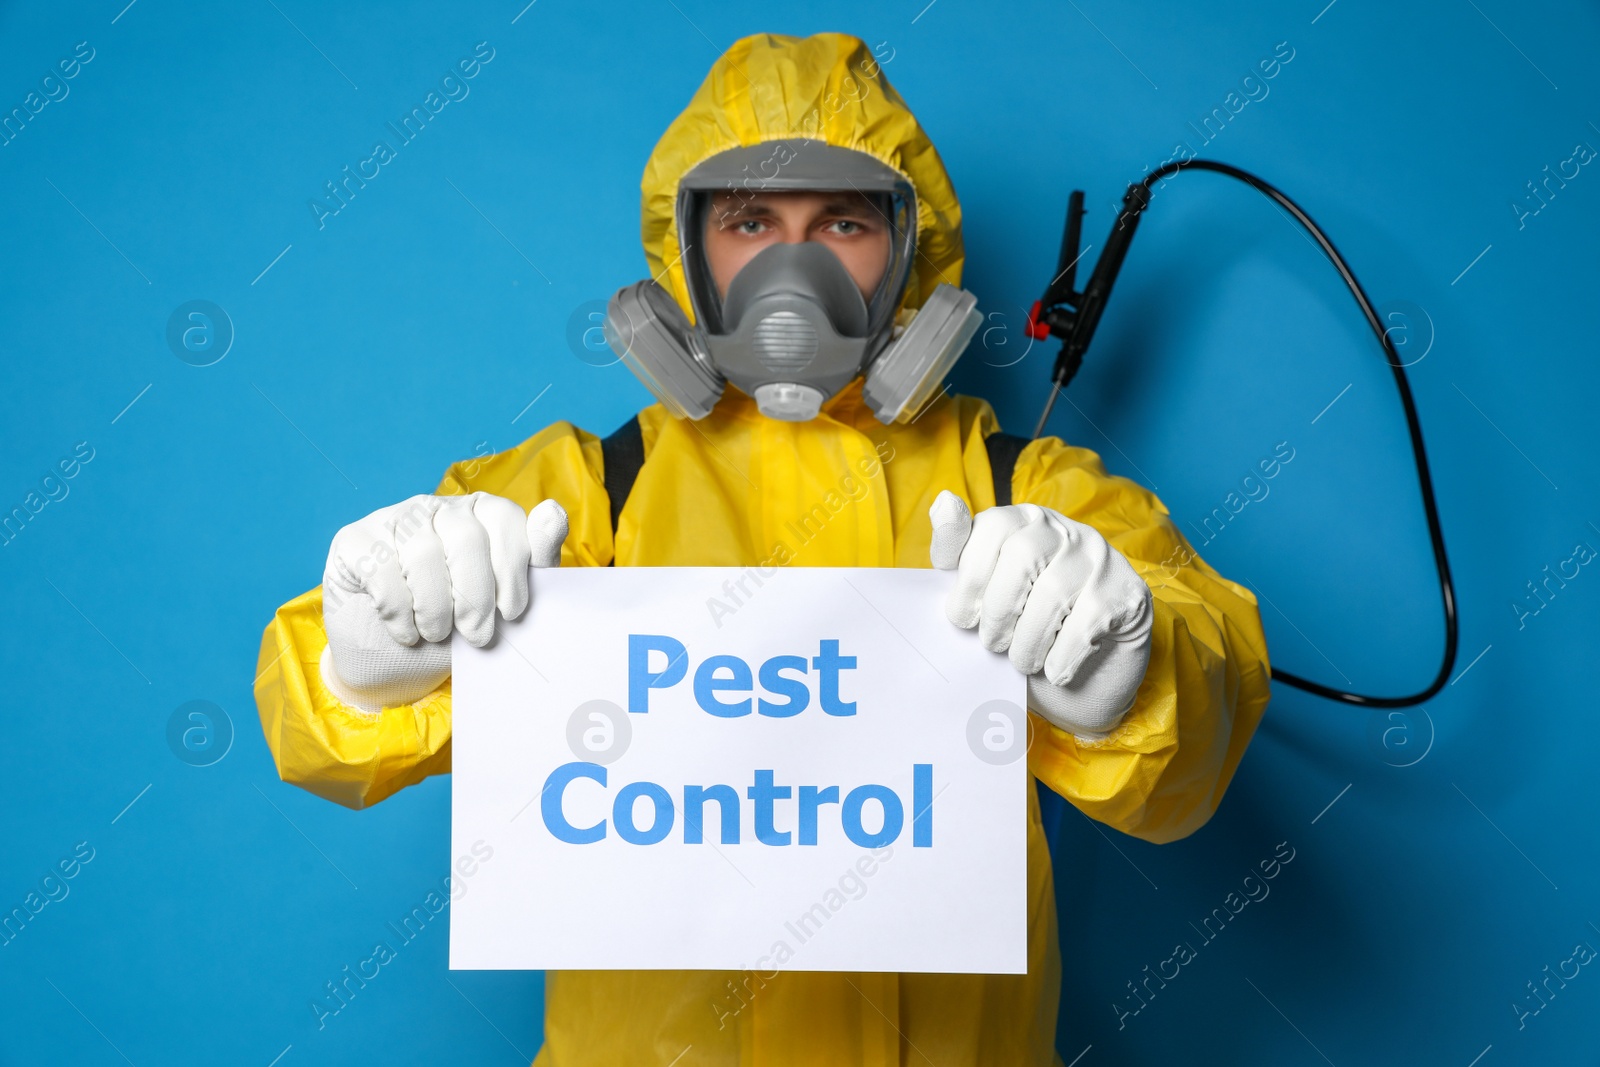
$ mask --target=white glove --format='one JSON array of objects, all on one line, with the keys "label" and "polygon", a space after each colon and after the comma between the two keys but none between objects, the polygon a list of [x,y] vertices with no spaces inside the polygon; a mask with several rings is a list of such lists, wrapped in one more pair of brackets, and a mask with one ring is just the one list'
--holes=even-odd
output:
[{"label": "white glove", "polygon": [[342,528],[333,539],[323,578],[324,626],[329,641],[319,666],[323,682],[339,701],[369,712],[412,702],[432,691],[450,675],[450,633],[456,628],[475,646],[484,647],[494,635],[496,608],[507,621],[520,617],[529,603],[528,567],[557,567],[569,520],[557,501],[546,499],[527,514],[510,499],[479,492],[464,496],[415,496]]},{"label": "white glove", "polygon": [[964,629],[978,626],[981,643],[993,652],[1007,652],[1014,667],[1028,676],[1029,707],[1057,726],[1085,739],[1099,739],[1116,727],[1131,708],[1148,665],[1153,614],[1151,591],[1125,558],[1093,528],[1037,505],[999,506],[982,511],[974,521],[964,500],[943,490],[930,509],[933,531],[929,554],[934,568],[959,571],[946,603],[947,618]]}]

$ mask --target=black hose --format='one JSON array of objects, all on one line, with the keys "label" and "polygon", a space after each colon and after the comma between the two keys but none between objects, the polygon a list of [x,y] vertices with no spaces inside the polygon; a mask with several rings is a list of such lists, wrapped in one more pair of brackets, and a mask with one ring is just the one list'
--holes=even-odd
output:
[{"label": "black hose", "polygon": [[[1131,187],[1113,233],[1134,222],[1148,203],[1154,183],[1183,169],[1207,170],[1229,176],[1250,185],[1282,206],[1315,240],[1342,277],[1382,347],[1395,380],[1409,432],[1418,481],[1438,577],[1445,618],[1445,647],[1440,669],[1430,685],[1416,694],[1398,697],[1369,696],[1327,686],[1273,667],[1272,678],[1324,698],[1363,707],[1390,708],[1413,706],[1433,698],[1446,684],[1456,659],[1458,647],[1458,624],[1455,594],[1418,414],[1402,361],[1369,298],[1342,256],[1315,222],[1292,199],[1266,181],[1239,168],[1209,160],[1193,159],[1165,164]],[[1051,402],[1065,382],[1052,382]],[[1087,337],[1083,339],[1080,350],[1087,347]]]}]

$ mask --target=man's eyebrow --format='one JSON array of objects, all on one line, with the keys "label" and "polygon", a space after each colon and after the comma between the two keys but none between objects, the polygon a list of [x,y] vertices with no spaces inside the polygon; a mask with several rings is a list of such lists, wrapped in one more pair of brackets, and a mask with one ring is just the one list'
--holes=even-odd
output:
[{"label": "man's eyebrow", "polygon": [[850,215],[870,218],[882,214],[870,201],[861,197],[841,197],[825,201],[823,208],[824,213]]},{"label": "man's eyebrow", "polygon": [[768,200],[759,195],[745,197],[730,193],[719,193],[713,200],[713,209],[720,214],[730,214],[740,212],[770,212],[772,208]]},{"label": "man's eyebrow", "polygon": [[[737,217],[770,215],[775,213],[775,209],[769,200],[760,195],[743,198],[735,194],[721,193],[714,199],[711,213],[718,219],[724,221]],[[863,197],[846,194],[836,194],[824,202],[821,210],[827,214],[866,218],[881,217],[882,213],[871,201]]]}]

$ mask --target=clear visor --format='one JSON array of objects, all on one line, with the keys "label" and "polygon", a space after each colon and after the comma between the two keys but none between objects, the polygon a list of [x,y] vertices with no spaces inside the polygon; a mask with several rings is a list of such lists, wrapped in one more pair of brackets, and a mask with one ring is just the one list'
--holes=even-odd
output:
[{"label": "clear visor", "polygon": [[837,198],[852,212],[888,230],[888,264],[868,301],[868,334],[874,351],[888,340],[894,317],[904,295],[915,250],[917,201],[907,180],[867,154],[814,142],[772,142],[722,153],[692,170],[680,184],[677,217],[684,269],[697,321],[710,334],[724,333],[723,304],[705,254],[707,227],[737,225],[744,217],[758,217],[763,199],[801,191]]}]

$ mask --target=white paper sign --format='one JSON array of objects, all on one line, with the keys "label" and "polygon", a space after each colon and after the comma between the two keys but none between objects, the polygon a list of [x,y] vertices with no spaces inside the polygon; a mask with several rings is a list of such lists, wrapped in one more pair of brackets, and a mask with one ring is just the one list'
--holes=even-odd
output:
[{"label": "white paper sign", "polygon": [[532,608],[485,650],[453,642],[453,856],[493,850],[450,911],[450,967],[466,969],[704,969],[1020,973],[1026,971],[1026,683],[1007,661],[946,620],[942,605],[952,574],[912,569],[779,569],[769,576],[731,568],[575,568],[532,572]]}]

